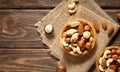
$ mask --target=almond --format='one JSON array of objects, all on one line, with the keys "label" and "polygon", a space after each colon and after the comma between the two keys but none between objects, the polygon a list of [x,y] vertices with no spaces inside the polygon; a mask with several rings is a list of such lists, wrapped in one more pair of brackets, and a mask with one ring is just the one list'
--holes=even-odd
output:
[{"label": "almond", "polygon": [[99,25],[95,19],[94,23],[94,27],[97,33],[99,33],[100,30]]},{"label": "almond", "polygon": [[117,50],[113,48],[111,51],[112,55],[113,54],[117,53]]},{"label": "almond", "polygon": [[73,51],[72,50],[71,48],[66,46],[65,49],[65,50],[69,51]]},{"label": "almond", "polygon": [[83,48],[85,44],[86,43],[82,40],[81,39],[78,43],[78,46]]},{"label": "almond", "polygon": [[108,35],[109,37],[113,34],[114,30],[113,26],[112,28],[111,26],[108,30]]},{"label": "almond", "polygon": [[82,35],[84,30],[83,26],[83,22],[82,24],[81,22],[78,28],[78,31],[79,35]]},{"label": "almond", "polygon": [[105,70],[106,66],[106,59],[102,59],[102,66]]},{"label": "almond", "polygon": [[102,26],[105,31],[107,28],[107,24],[106,20],[102,20]]}]

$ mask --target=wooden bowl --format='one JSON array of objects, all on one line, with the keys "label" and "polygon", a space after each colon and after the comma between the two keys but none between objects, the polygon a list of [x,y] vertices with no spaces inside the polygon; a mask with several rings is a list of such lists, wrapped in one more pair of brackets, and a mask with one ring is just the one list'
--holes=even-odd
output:
[{"label": "wooden bowl", "polygon": [[[78,19],[77,19],[67,22],[63,27],[60,33],[60,44],[65,51],[66,52],[70,54],[71,55],[75,56],[79,56],[84,55],[88,53],[94,48],[96,41],[96,32],[93,25],[90,21],[80,18]],[[76,28],[77,32],[74,33],[72,32],[74,32]],[[70,37],[70,33],[73,33],[71,36]],[[75,29],[73,30],[69,31],[71,30],[69,29]],[[79,51],[78,49],[80,49],[80,53]],[[90,33],[91,35],[88,34]],[[67,44],[65,43],[68,42]],[[72,45],[77,45],[75,46]],[[78,36],[78,40],[77,38]],[[74,37],[73,35],[74,34]]]}]

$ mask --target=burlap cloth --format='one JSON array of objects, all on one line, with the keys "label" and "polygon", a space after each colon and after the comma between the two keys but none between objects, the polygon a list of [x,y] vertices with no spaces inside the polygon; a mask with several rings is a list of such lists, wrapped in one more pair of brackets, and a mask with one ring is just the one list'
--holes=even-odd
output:
[{"label": "burlap cloth", "polygon": [[[67,72],[88,72],[91,66],[94,64],[96,56],[101,49],[107,46],[107,45],[118,30],[120,26],[116,23],[94,2],[94,0],[80,0],[80,1],[77,5],[78,10],[77,10],[76,14],[70,16],[68,12],[67,4],[71,2],[67,0],[63,0],[61,3],[46,16],[41,20],[37,24],[38,27],[37,30],[40,34],[42,38],[42,41],[50,48],[51,52],[51,54],[57,58],[62,62],[64,63],[67,68]],[[61,29],[64,25],[67,22],[71,20],[75,19],[77,18],[83,18],[88,20],[93,23],[94,20],[98,20],[97,21],[100,27],[100,33],[97,34],[97,41],[94,50],[93,50],[88,54],[83,56],[77,57],[72,56],[68,54],[61,48],[59,40],[59,34]],[[107,20],[107,24],[108,28],[112,26],[114,27],[114,32],[112,36],[110,37],[108,37],[107,32],[107,30],[106,31],[102,29],[101,20],[105,19]],[[44,26],[47,24],[52,24],[54,27],[54,32],[51,34],[45,34],[44,30]]]}]

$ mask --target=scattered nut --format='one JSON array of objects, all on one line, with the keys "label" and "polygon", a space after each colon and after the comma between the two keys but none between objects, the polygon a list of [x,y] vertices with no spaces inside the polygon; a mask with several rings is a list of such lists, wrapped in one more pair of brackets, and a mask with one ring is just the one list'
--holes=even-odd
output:
[{"label": "scattered nut", "polygon": [[67,46],[66,48],[65,46],[65,50],[69,51],[73,51],[72,50],[71,48]]},{"label": "scattered nut", "polygon": [[112,55],[112,59],[116,61],[119,57],[117,54],[113,54],[115,55]]},{"label": "scattered nut", "polygon": [[117,62],[120,63],[120,59],[118,59]]},{"label": "scattered nut", "polygon": [[81,22],[78,28],[78,31],[79,35],[82,35],[84,30],[83,31],[84,27],[83,29],[83,24]]},{"label": "scattered nut", "polygon": [[102,20],[102,26],[105,31],[107,28],[107,24],[106,20]]},{"label": "scattered nut", "polygon": [[49,34],[53,32],[53,26],[50,24],[49,24],[45,26],[44,29],[45,33]]},{"label": "scattered nut", "polygon": [[89,25],[85,25],[84,30],[89,31],[90,30],[90,26]]},{"label": "scattered nut", "polygon": [[87,39],[90,38],[91,34],[89,31],[85,31],[84,33],[83,31],[83,37]]},{"label": "scattered nut", "polygon": [[90,50],[92,47],[92,46],[91,42],[87,42],[85,46],[86,49]]},{"label": "scattered nut", "polygon": [[99,33],[100,30],[99,25],[95,19],[94,23],[94,27],[97,33]]},{"label": "scattered nut", "polygon": [[105,70],[106,66],[106,59],[102,59],[102,66]]},{"label": "scattered nut", "polygon": [[75,27],[80,25],[80,22],[78,21],[74,21],[68,24],[72,27]]},{"label": "scattered nut", "polygon": [[74,35],[72,34],[78,31],[75,29],[70,29],[66,31],[66,34],[69,36]]},{"label": "scattered nut", "polygon": [[56,72],[66,72],[66,68],[65,65],[59,62],[58,62],[56,66]]},{"label": "scattered nut", "polygon": [[78,33],[74,33],[71,38],[70,41],[71,43],[77,41],[79,33],[78,35]]},{"label": "scattered nut", "polygon": [[68,9],[73,10],[74,9],[76,4],[74,3],[76,2],[71,1],[68,5]]},{"label": "scattered nut", "polygon": [[114,32],[114,28],[112,27],[111,26],[108,30],[108,36],[110,37]]},{"label": "scattered nut", "polygon": [[117,14],[117,19],[120,20],[120,13]]}]

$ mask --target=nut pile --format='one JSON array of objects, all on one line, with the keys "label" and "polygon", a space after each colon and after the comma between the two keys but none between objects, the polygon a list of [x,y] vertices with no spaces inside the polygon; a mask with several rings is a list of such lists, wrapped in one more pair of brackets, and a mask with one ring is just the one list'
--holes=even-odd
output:
[{"label": "nut pile", "polygon": [[60,35],[61,35],[60,38],[60,40],[61,44],[66,51],[70,54],[74,56],[77,56],[86,54],[91,50],[92,50],[95,44],[96,40],[96,34],[95,30],[93,26],[90,25],[92,24],[88,21],[84,19],[78,19],[80,20],[75,20],[71,22],[67,23],[66,27],[65,25],[64,27]]},{"label": "nut pile", "polygon": [[118,48],[110,47],[112,48],[106,49],[103,53],[101,57],[100,56],[98,63],[99,61],[98,67],[100,71],[101,72],[120,72],[120,49]]}]

